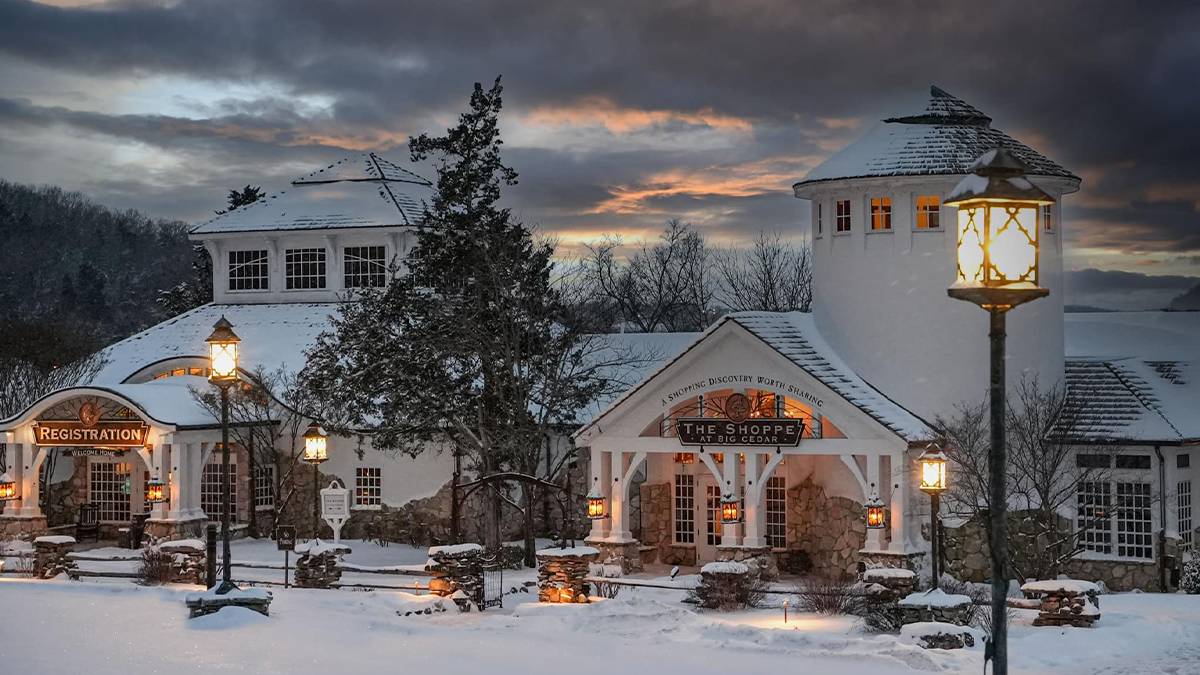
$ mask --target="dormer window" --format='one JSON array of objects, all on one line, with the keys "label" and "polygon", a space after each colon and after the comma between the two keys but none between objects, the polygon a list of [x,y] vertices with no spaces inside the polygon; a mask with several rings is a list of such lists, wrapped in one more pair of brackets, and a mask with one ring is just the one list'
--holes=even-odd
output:
[{"label": "dormer window", "polygon": [[344,284],[346,288],[357,288],[380,287],[385,286],[387,275],[385,246],[357,246],[344,248],[343,252],[344,262]]},{"label": "dormer window", "polygon": [[268,250],[240,250],[229,252],[228,287],[230,291],[269,290],[268,264]]},{"label": "dormer window", "polygon": [[892,206],[890,197],[881,197],[870,199],[871,225],[871,231],[890,231],[892,228]]},{"label": "dormer window", "polygon": [[935,230],[941,228],[940,221],[940,210],[941,200],[939,196],[933,195],[922,195],[916,197],[916,210],[915,227],[919,230]]},{"label": "dormer window", "polygon": [[835,232],[840,233],[849,232],[851,228],[850,200],[839,200],[835,203],[836,211]]},{"label": "dormer window", "polygon": [[287,290],[301,290],[322,289],[326,288],[326,253],[324,248],[302,248],[298,249],[287,249],[285,253],[285,286]]}]

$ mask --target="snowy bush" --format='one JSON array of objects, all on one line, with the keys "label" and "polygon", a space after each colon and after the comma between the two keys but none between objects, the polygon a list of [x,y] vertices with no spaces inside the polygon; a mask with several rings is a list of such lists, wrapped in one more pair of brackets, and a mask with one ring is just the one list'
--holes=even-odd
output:
[{"label": "snowy bush", "polygon": [[1200,559],[1187,560],[1183,565],[1182,574],[1180,582],[1180,589],[1189,594],[1200,594]]},{"label": "snowy bush", "polygon": [[796,586],[795,591],[799,601],[798,606],[801,610],[830,615],[856,614],[861,613],[864,594],[861,585],[853,581],[829,577],[810,577],[802,580]]},{"label": "snowy bush", "polygon": [[136,572],[138,576],[137,583],[144,585],[160,585],[171,581],[174,573],[175,556],[153,545],[143,548]]}]

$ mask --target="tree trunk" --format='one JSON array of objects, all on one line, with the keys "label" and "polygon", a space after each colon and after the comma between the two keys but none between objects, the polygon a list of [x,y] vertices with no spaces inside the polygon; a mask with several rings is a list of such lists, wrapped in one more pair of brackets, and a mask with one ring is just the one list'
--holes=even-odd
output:
[{"label": "tree trunk", "polygon": [[524,563],[526,567],[532,568],[536,566],[535,550],[536,546],[534,527],[535,522],[534,513],[535,486],[527,483],[522,485],[524,512]]}]

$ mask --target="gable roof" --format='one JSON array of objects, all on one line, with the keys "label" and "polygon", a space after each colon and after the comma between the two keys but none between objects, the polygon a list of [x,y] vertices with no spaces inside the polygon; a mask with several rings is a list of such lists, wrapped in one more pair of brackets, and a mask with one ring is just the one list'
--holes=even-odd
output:
[{"label": "gable roof", "polygon": [[292,230],[410,226],[418,223],[423,215],[422,200],[432,195],[431,182],[400,165],[371,152],[353,155],[293,180],[290,187],[268,195],[256,202],[224,213],[192,228],[190,234],[197,235]]},{"label": "gable roof", "polygon": [[650,372],[636,385],[617,398],[576,432],[577,437],[616,408],[690,351],[698,346],[728,322],[736,323],[853,405],[902,438],[910,442],[933,439],[936,435],[930,425],[892,400],[866,382],[845,363],[819,333],[810,313],[739,312],[725,315],[693,340],[688,346]]},{"label": "gable roof", "polygon": [[1065,317],[1067,358],[1065,379],[1077,431],[1086,440],[1102,443],[1172,444],[1200,442],[1200,417],[1196,413],[1200,400],[1200,312],[1105,312],[1101,313],[1068,313]]},{"label": "gable roof", "polygon": [[1064,177],[1079,180],[1070,171],[1000,130],[991,127],[991,118],[973,106],[935,86],[931,86],[930,97],[922,111],[912,115],[888,118],[877,124],[861,138],[847,146],[819,165],[793,187],[798,191],[803,186],[830,180],[870,177],[935,175],[964,175],[970,172],[970,165],[985,152],[1002,145],[1031,167],[1031,175]]}]

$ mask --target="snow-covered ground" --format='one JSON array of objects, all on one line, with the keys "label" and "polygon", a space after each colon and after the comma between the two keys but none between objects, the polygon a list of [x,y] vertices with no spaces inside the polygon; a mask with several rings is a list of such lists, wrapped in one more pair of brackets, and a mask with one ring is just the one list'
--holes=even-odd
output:
[{"label": "snow-covered ground", "polygon": [[[925,651],[894,636],[864,634],[853,618],[792,613],[786,625],[778,608],[724,614],[701,612],[680,602],[681,592],[648,588],[624,589],[617,599],[586,605],[539,605],[526,593],[507,597],[505,609],[464,615],[453,611],[409,618],[396,614],[430,602],[396,591],[328,591],[275,588],[270,618],[231,608],[211,616],[188,621],[183,600],[195,587],[144,588],[124,581],[91,582],[41,581],[0,578],[0,652],[5,672],[128,675],[133,672],[188,673],[263,673],[336,672],[360,674],[407,672],[476,675],[480,672],[529,675],[610,675],[615,672],[702,673],[763,673],[786,672],[877,675],[915,672],[982,673],[982,650]],[[1023,612],[1010,632],[1013,673],[1200,673],[1200,599],[1181,595],[1126,594],[1103,597],[1101,623],[1094,629],[1032,628],[1032,612]]]}]

